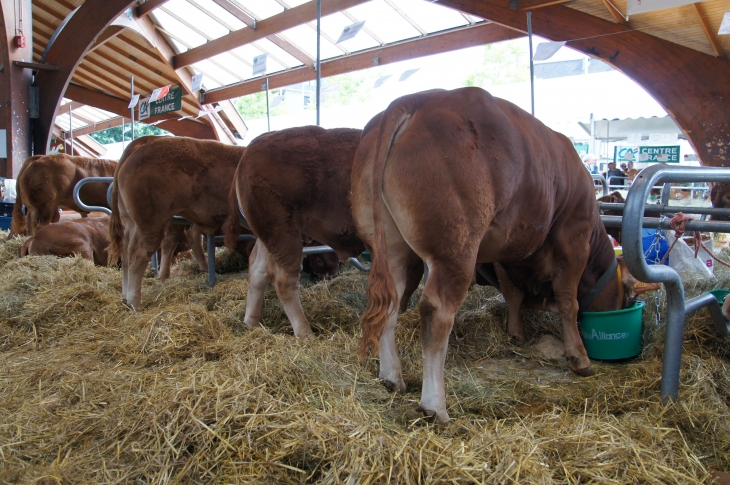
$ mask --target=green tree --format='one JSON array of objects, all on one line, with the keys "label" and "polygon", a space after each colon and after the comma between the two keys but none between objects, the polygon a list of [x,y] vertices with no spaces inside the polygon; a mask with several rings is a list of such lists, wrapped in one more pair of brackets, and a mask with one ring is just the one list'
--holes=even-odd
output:
[{"label": "green tree", "polygon": [[374,82],[380,75],[381,69],[369,69],[363,71],[348,73],[327,78],[324,82],[323,91],[324,107],[346,105],[355,102],[363,102],[368,100],[371,96]]},{"label": "green tree", "polygon": [[[256,119],[265,118],[267,115],[266,92],[259,92],[254,94],[243,96],[236,99],[235,104],[238,111],[244,120],[249,119]],[[270,109],[272,116],[284,114],[288,111],[282,103],[277,106]],[[272,104],[277,91],[270,91],[269,98],[269,103]]]},{"label": "green tree", "polygon": [[482,63],[473,73],[468,76],[464,82],[465,86],[487,87],[491,85],[495,85],[529,81],[529,50],[527,42],[522,38],[508,41],[491,44],[484,46]]},{"label": "green tree", "polygon": [[[122,136],[122,126],[118,126],[90,134],[89,136],[102,145],[123,141]],[[170,132],[154,126],[150,126],[141,122],[135,122],[134,126],[135,134],[135,138],[150,135],[170,135]],[[131,138],[131,125],[125,123],[124,128],[124,140],[129,141]]]}]

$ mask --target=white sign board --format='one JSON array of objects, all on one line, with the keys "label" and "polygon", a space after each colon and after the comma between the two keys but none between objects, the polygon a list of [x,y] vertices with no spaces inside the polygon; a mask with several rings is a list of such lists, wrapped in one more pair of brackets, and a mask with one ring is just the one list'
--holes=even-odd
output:
[{"label": "white sign board", "polygon": [[627,143],[630,145],[636,145],[638,146],[641,142],[642,138],[642,134],[629,134],[627,137]]},{"label": "white sign board", "polygon": [[136,107],[137,103],[138,103],[140,96],[139,94],[135,94],[131,99],[129,105],[128,104],[128,109],[132,109],[132,108]]},{"label": "white sign board", "polygon": [[538,44],[535,51],[533,55],[533,61],[544,61],[549,59],[562,47],[566,44],[565,40],[560,42],[546,42]]},{"label": "white sign board", "polygon": [[192,83],[191,90],[193,91],[197,91],[201,89],[202,84],[203,74],[198,74],[193,76],[192,77]]},{"label": "white sign board", "polygon": [[653,143],[666,144],[676,143],[678,138],[677,133],[673,134],[653,134],[649,135],[649,142]]},{"label": "white sign board", "polygon": [[253,62],[253,76],[264,74],[267,70],[266,65],[267,61],[268,53],[265,53],[258,56],[254,57]]},{"label": "white sign board", "polygon": [[150,117],[150,97],[140,100],[139,107],[139,120],[141,120],[146,119]]},{"label": "white sign board", "polygon": [[726,12],[723,17],[720,28],[718,32],[718,35],[725,35],[730,34],[730,12]]},{"label": "white sign board", "polygon": [[698,0],[627,0],[627,15],[632,15],[642,13],[684,5],[695,3],[698,3]]},{"label": "white sign board", "polygon": [[360,31],[364,27],[365,21],[363,20],[350,25],[345,27],[342,32],[336,43],[338,44],[347,40],[354,38]]}]

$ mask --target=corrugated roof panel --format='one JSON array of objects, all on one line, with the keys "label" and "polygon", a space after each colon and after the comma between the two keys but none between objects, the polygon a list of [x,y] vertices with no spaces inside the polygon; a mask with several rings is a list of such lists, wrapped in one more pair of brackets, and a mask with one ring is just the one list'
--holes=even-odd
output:
[{"label": "corrugated roof panel", "polygon": [[468,25],[467,20],[458,11],[424,0],[390,0],[396,5],[407,15],[422,28],[429,33],[436,32],[452,28]]},{"label": "corrugated roof panel", "polygon": [[190,3],[184,0],[171,0],[161,7],[160,10],[164,11],[172,17],[177,17],[183,24],[188,23],[187,27],[197,32],[205,37],[209,40],[218,38],[228,34],[229,30],[214,19]]},{"label": "corrugated roof panel", "polygon": [[399,14],[382,0],[375,0],[347,9],[360,20],[366,20],[366,24],[370,30],[386,42],[389,43],[420,36],[420,32],[412,26]]},{"label": "corrugated roof panel", "polygon": [[[313,58],[316,58],[316,31],[307,25],[302,25],[289,29],[281,33],[293,42],[302,50],[308,54]],[[325,59],[338,56],[343,54],[343,52],[325,39],[321,40],[321,51],[322,59]]]},{"label": "corrugated roof panel", "polygon": [[238,30],[246,27],[246,25],[241,21],[226,10],[211,0],[186,0],[191,4],[196,5],[224,24],[227,29]]},{"label": "corrugated roof panel", "polygon": [[274,0],[229,0],[233,3],[241,6],[253,14],[256,18],[261,19],[268,18],[284,11],[284,7],[282,6]]},{"label": "corrugated roof panel", "polygon": [[158,25],[179,39],[184,41],[184,43],[192,47],[197,47],[207,42],[207,39],[189,28],[176,19],[172,17],[167,13],[159,9],[157,9],[150,14]]},{"label": "corrugated roof panel", "polygon": [[211,78],[224,85],[232,84],[240,81],[238,79],[223,69],[217,66],[209,60],[205,60],[192,65],[199,69],[204,73],[209,73]]},{"label": "corrugated roof panel", "polygon": [[268,52],[273,56],[277,58],[286,64],[286,68],[294,67],[302,65],[302,62],[285,51],[284,50],[267,39],[261,39],[256,41],[256,44],[261,48]]}]

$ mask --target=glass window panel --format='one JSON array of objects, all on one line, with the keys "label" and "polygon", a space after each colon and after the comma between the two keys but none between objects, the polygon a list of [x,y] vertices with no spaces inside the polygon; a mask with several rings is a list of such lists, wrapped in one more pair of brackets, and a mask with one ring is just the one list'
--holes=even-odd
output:
[{"label": "glass window panel", "polygon": [[286,2],[290,7],[294,7],[307,3],[312,0],[287,0]]},{"label": "glass window panel", "polygon": [[238,30],[246,27],[245,24],[226,10],[211,0],[190,0],[191,2],[200,6],[206,11],[211,13],[214,16],[219,19],[234,30]]},{"label": "glass window panel", "polygon": [[237,3],[242,6],[247,10],[253,13],[257,18],[262,19],[267,18],[280,13],[284,11],[284,8],[274,0],[229,0],[235,4]]},{"label": "glass window panel", "polygon": [[230,53],[223,53],[210,58],[213,60],[235,74],[242,79],[246,79],[252,71],[252,66],[247,65],[242,61]]},{"label": "glass window panel", "polygon": [[347,9],[350,13],[360,20],[366,20],[367,27],[376,35],[381,38],[384,42],[389,43],[409,38],[420,36],[421,34],[393,9],[382,0],[375,0]]},{"label": "glass window panel", "polygon": [[[309,54],[312,58],[316,58],[316,31],[306,25],[301,25],[283,32],[282,33],[302,50]],[[344,53],[326,39],[322,39],[321,46],[321,51],[322,59],[325,59],[341,55]]]},{"label": "glass window panel", "polygon": [[183,20],[208,37],[212,39],[218,38],[229,33],[228,29],[193,5],[185,0],[170,0],[161,7],[162,10],[171,13]]},{"label": "glass window panel", "polygon": [[157,9],[151,14],[159,25],[176,37],[184,40],[186,44],[193,47],[197,47],[207,42],[207,39],[192,30],[165,12],[159,9]]},{"label": "glass window panel", "polygon": [[[201,71],[205,73],[209,73],[210,77],[223,85],[231,84],[239,81],[239,80],[224,70],[219,67],[208,60],[204,60],[194,64],[194,66],[198,67]],[[205,74],[204,79],[205,81]]]},{"label": "glass window panel", "polygon": [[261,39],[256,41],[256,44],[265,51],[269,53],[279,59],[288,65],[285,67],[291,67],[303,65],[301,61],[297,59],[269,40],[267,39]]},{"label": "glass window panel", "polygon": [[430,33],[466,25],[469,23],[466,20],[458,11],[430,2],[423,0],[393,0],[394,3],[407,15],[423,29]]}]

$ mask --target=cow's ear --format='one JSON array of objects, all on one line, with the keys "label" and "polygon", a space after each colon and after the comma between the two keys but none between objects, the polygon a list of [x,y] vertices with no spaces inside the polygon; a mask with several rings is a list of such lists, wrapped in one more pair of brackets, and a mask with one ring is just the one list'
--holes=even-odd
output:
[{"label": "cow's ear", "polygon": [[658,284],[654,283],[645,283],[638,280],[631,275],[622,256],[618,256],[617,258],[619,266],[621,267],[622,282],[625,288],[629,293],[636,294],[643,294],[650,291],[657,291],[662,287]]}]

